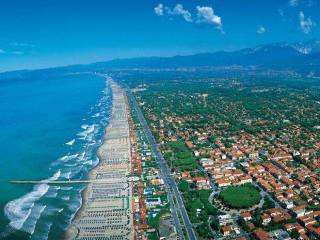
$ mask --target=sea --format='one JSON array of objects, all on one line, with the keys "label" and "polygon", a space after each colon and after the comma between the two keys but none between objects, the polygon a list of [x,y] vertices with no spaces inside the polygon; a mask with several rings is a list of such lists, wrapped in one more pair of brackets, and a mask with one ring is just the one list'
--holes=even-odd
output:
[{"label": "sea", "polygon": [[9,239],[13,240],[26,239],[62,239],[67,228],[81,205],[81,193],[86,184],[53,185],[43,184],[11,184],[10,180],[77,180],[86,179],[90,170],[98,163],[96,152],[102,140],[105,127],[108,123],[111,112],[112,98],[111,90],[105,78],[91,73],[68,73],[48,76],[38,74],[29,74],[25,77],[0,80],[0,219],[0,239]]}]

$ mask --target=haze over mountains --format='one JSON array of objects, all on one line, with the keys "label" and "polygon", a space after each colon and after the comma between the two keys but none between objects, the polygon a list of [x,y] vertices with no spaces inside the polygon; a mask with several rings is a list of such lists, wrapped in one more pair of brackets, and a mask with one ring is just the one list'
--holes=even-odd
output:
[{"label": "haze over mountains", "polygon": [[160,57],[125,59],[114,60],[102,63],[96,63],[97,66],[112,67],[126,67],[130,68],[135,67],[156,67],[165,68],[184,67],[208,67],[237,65],[242,66],[253,66],[265,68],[284,69],[300,71],[319,71],[320,63],[320,40],[311,40],[306,42],[300,42],[291,44],[287,43],[277,43],[264,45],[251,48],[247,48],[230,52],[222,51],[211,53],[202,53],[188,56]]},{"label": "haze over mountains", "polygon": [[[74,71],[91,70],[129,68],[172,68],[195,67],[228,67],[232,66],[249,67],[254,67],[262,69],[287,70],[296,72],[302,74],[320,75],[320,40],[313,39],[305,42],[285,43],[286,42],[269,44],[233,51],[221,51],[210,53],[202,53],[185,56],[161,57],[144,57],[124,59],[117,59],[109,61],[80,65],[74,65],[49,69],[43,69],[39,71],[51,72],[57,70],[62,71]],[[16,77],[23,73],[29,72],[28,70],[20,71],[8,72],[0,74],[1,79],[14,76]]]}]

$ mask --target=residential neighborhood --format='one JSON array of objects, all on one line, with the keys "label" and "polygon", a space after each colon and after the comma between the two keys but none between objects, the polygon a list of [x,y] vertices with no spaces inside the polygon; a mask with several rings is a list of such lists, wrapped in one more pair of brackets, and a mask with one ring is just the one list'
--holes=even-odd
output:
[{"label": "residential neighborhood", "polygon": [[[200,238],[239,239],[315,239],[320,238],[319,176],[318,171],[320,164],[320,133],[311,123],[315,125],[318,112],[313,112],[316,103],[306,99],[312,97],[293,89],[284,103],[286,97],[278,95],[278,91],[289,91],[289,89],[263,88],[263,91],[249,88],[242,90],[243,86],[229,84],[228,86],[220,87],[220,82],[200,83],[193,89],[181,82],[170,83],[165,86],[156,84],[157,90],[152,86],[143,85],[135,94],[141,107],[149,122],[150,126],[160,145],[161,150],[184,197],[185,203],[190,219]],[[261,102],[254,107],[241,105],[244,90],[247,98],[251,102],[258,92],[262,93]],[[272,101],[275,106],[266,108],[264,101]],[[302,99],[303,103],[298,106],[293,103]],[[206,203],[201,198],[206,191]],[[202,94],[206,94],[205,103]],[[175,86],[168,90],[170,84]],[[270,93],[274,95],[273,99],[270,98]],[[194,86],[196,82],[188,84]],[[281,107],[280,102],[286,105]],[[305,108],[311,110],[306,112]]]}]

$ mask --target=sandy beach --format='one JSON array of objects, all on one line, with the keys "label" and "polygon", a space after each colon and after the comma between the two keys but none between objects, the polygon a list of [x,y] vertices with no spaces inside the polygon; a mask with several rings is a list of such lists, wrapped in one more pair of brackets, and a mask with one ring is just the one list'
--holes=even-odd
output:
[{"label": "sandy beach", "polygon": [[132,191],[127,177],[130,172],[131,166],[130,145],[128,115],[128,107],[126,101],[125,93],[112,79],[108,79],[112,92],[112,114],[108,125],[105,130],[105,133],[102,145],[98,149],[97,154],[99,161],[98,165],[89,172],[89,179],[102,181],[100,182],[90,182],[82,193],[82,204],[65,235],[65,239],[95,239],[100,238],[129,239],[133,239],[132,224],[131,199]]}]

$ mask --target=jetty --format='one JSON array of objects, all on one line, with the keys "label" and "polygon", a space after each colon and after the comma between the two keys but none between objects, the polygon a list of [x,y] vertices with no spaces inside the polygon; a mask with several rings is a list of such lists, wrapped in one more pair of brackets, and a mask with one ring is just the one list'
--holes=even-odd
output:
[{"label": "jetty", "polygon": [[28,185],[28,184],[32,185],[39,184],[58,185],[71,184],[79,184],[98,183],[106,183],[109,181],[102,180],[92,179],[90,180],[63,180],[65,181],[57,180],[11,180],[10,183],[13,184],[24,184]]}]

